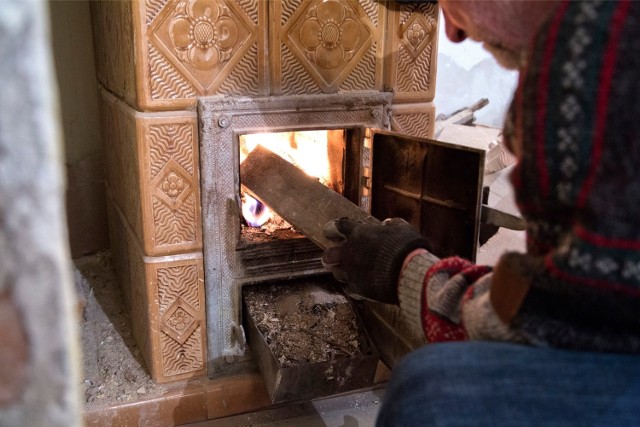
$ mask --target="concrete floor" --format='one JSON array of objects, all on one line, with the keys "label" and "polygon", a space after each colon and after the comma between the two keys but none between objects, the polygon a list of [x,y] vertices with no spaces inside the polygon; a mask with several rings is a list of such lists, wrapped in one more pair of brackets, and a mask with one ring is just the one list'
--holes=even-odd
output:
[{"label": "concrete floor", "polygon": [[384,393],[384,388],[332,397],[298,404],[287,405],[263,411],[185,425],[181,427],[302,427],[369,427],[375,425],[375,421],[381,405]]}]

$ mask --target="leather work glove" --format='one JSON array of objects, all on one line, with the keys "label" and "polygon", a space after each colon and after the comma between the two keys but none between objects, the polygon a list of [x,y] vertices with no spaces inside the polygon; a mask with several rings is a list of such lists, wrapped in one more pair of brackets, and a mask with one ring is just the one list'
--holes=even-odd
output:
[{"label": "leather work glove", "polygon": [[337,280],[346,283],[345,289],[352,297],[367,299],[390,304],[398,304],[397,285],[402,264],[406,256],[416,248],[427,248],[427,242],[415,228],[400,218],[387,219],[381,224],[367,224],[348,218],[329,221],[323,228],[324,236],[338,244],[327,249],[322,258],[323,266],[332,272]]}]

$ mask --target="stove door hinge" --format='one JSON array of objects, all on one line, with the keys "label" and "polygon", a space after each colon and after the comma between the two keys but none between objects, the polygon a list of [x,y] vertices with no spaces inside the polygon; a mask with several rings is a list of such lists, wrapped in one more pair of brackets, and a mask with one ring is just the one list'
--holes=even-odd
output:
[{"label": "stove door hinge", "polygon": [[231,334],[232,342],[234,346],[234,354],[240,354],[244,353],[247,344],[245,332],[243,326],[232,322],[231,327]]}]

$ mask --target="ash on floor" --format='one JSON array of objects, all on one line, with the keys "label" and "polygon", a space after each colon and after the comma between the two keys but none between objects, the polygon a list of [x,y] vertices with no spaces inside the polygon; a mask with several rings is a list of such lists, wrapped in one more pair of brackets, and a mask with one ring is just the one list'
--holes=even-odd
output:
[{"label": "ash on floor", "polygon": [[128,315],[112,268],[110,251],[104,251],[74,260],[75,268],[75,280],[83,307],[81,314],[81,331],[83,352],[85,404],[85,410],[89,410],[143,399],[158,395],[164,390],[154,383],[147,372],[141,353],[134,341]]}]

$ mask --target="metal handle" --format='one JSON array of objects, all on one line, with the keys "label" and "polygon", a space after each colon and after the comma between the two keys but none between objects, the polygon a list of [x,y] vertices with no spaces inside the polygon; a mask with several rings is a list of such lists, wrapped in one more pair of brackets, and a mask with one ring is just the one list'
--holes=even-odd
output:
[{"label": "metal handle", "polygon": [[481,223],[489,224],[514,230],[526,230],[526,221],[521,217],[495,209],[483,204],[481,208],[481,212],[480,219]]}]

